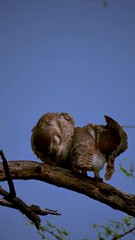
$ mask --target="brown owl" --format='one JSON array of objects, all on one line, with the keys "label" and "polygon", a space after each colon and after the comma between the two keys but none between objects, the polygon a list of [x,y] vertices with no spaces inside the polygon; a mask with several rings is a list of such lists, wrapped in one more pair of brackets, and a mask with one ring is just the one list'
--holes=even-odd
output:
[{"label": "brown owl", "polygon": [[68,164],[67,157],[72,143],[72,139],[74,134],[74,121],[72,117],[67,113],[45,113],[39,120],[36,125],[32,130],[31,143],[32,149],[37,156],[39,158],[44,162],[51,164],[54,164],[63,167],[68,168]]},{"label": "brown owl", "polygon": [[105,177],[108,181],[109,180],[114,172],[114,164],[115,158],[127,149],[127,135],[123,129],[116,121],[111,118],[107,116],[105,116],[106,126],[102,125],[99,125],[89,124],[83,127],[74,129],[76,130],[74,135],[72,147],[69,154],[71,163],[72,163],[73,170],[87,174],[86,172],[89,171],[93,171],[94,173],[94,177],[96,178],[100,178],[99,173],[99,171],[103,168],[105,163],[106,163],[106,170]]}]

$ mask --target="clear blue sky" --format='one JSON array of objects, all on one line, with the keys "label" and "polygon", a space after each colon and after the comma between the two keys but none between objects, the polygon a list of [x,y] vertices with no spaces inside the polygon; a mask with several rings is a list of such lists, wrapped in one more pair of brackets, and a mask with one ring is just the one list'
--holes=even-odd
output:
[{"label": "clear blue sky", "polygon": [[[0,147],[4,150],[6,155],[9,160],[16,159],[37,160],[31,149],[30,142],[31,130],[34,125],[42,114],[54,111],[59,112],[63,111],[68,112],[75,118],[77,126],[81,126],[91,122],[93,123],[104,124],[103,114],[108,115],[116,119],[121,124],[135,125],[135,4],[135,0],[108,0],[108,7],[103,7],[100,1],[77,0],[2,0],[0,2],[0,114]],[[71,232],[72,240],[80,240],[84,237],[90,237],[95,240],[95,233],[91,226],[95,223],[107,224],[109,218],[120,219],[126,214],[114,210],[102,204],[77,193],[76,193],[44,183],[33,181],[15,181],[15,184],[18,196],[29,204],[37,204],[43,207],[55,209],[62,213],[62,217],[49,216],[41,218],[44,225],[46,219],[59,226],[65,228]],[[1,240],[8,240],[16,239],[25,240],[39,240],[40,238],[36,232],[35,228],[30,228],[25,225],[26,219],[17,211],[0,207]],[[134,179],[127,179],[118,170],[119,162],[123,159],[127,159],[125,164],[128,168],[130,161],[134,161],[134,155],[135,129],[126,129],[129,137],[129,146],[128,150],[117,158],[116,163],[116,171],[109,183],[123,191],[135,194]],[[6,183],[1,183],[2,186],[6,186]],[[101,176],[105,175],[103,170]],[[132,236],[128,239],[133,240]]]}]

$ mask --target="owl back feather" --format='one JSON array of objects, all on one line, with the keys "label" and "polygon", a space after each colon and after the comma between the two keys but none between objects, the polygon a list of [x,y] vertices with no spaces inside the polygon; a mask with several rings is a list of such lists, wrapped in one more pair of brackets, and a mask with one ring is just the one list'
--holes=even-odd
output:
[{"label": "owl back feather", "polygon": [[73,140],[72,148],[71,148],[69,156],[72,163],[73,170],[79,172],[85,173],[85,175],[87,171],[93,171],[95,175],[95,177],[99,178],[99,171],[103,168],[105,161],[104,155],[101,154],[96,147],[96,138],[97,138],[95,130],[95,126],[93,124],[89,124],[81,128],[76,128],[75,130],[75,134]]},{"label": "owl back feather", "polygon": [[127,140],[127,135],[121,126],[116,121],[111,118],[107,116],[105,116],[106,124],[107,122],[106,126],[103,125],[89,124],[81,128],[76,128],[74,137],[72,147],[70,151],[70,157],[72,164],[73,168],[75,171],[79,171],[79,170],[83,172],[90,171],[94,171],[95,177],[99,177],[99,172],[103,167],[106,161],[106,168],[105,177],[108,181],[109,180],[114,172],[114,166],[115,158],[118,156],[127,149],[128,145]]}]

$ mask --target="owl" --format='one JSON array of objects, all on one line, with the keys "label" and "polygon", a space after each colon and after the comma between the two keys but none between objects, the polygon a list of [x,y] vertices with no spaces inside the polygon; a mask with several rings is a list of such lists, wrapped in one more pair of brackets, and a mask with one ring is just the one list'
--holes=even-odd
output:
[{"label": "owl", "polygon": [[69,152],[70,147],[71,149],[72,140],[74,133],[74,121],[72,117],[67,113],[47,113],[42,116],[39,120],[34,128],[32,129],[31,142],[32,149],[38,158],[42,160],[43,162],[63,167],[68,168],[69,161],[67,161],[67,157]]},{"label": "owl", "polygon": [[119,124],[118,122],[107,116],[104,116],[107,124],[105,126],[101,125],[89,124],[83,127],[79,127],[75,129],[75,132],[71,149],[69,155],[73,170],[78,172],[82,172],[83,174],[87,174],[87,171],[93,171],[94,173],[94,177],[98,179],[100,179],[99,171],[103,168],[106,162],[106,166],[105,179],[109,180],[114,172],[114,166],[115,158],[118,156],[127,149],[127,135],[123,129]]}]

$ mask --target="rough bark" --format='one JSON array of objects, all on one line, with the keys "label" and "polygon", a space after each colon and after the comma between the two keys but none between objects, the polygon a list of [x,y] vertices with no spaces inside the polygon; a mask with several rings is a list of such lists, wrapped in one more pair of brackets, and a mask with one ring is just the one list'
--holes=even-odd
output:
[{"label": "rough bark", "polygon": [[[129,194],[121,191],[117,189],[110,185],[103,182],[97,181],[90,177],[86,177],[68,170],[53,166],[44,163],[40,163],[32,161],[24,160],[18,161],[8,161],[10,172],[12,179],[16,179],[27,180],[33,179],[49,183],[59,187],[65,188],[85,195],[89,197],[107,205],[115,209],[119,210],[128,214],[135,217],[135,195]],[[6,177],[3,168],[2,164],[0,164],[0,181],[6,181]]]}]

